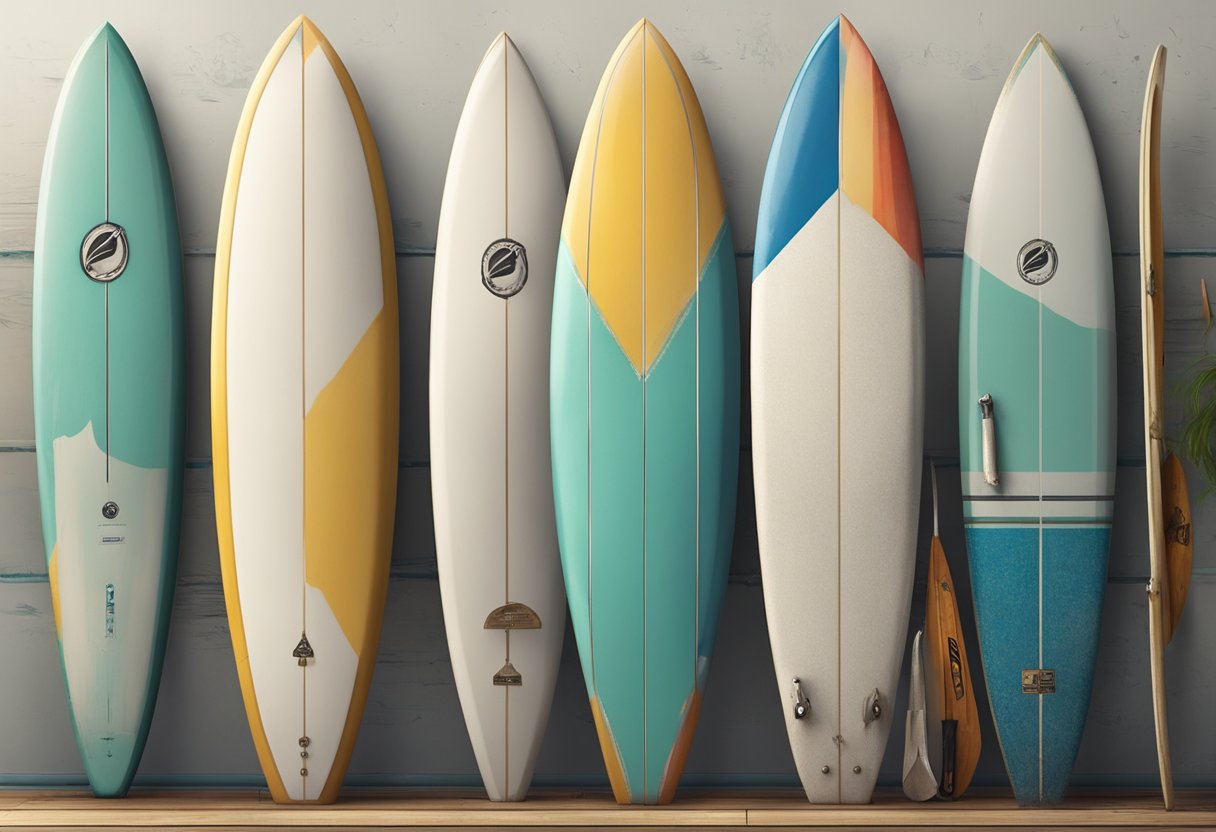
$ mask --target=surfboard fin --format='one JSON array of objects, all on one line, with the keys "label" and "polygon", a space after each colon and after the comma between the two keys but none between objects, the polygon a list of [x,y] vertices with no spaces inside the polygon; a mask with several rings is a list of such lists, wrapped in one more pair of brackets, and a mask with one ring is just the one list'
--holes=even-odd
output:
[{"label": "surfboard fin", "polygon": [[863,711],[863,724],[867,725],[881,717],[883,712],[882,699],[879,689],[875,688],[867,697],[865,703]]},{"label": "surfboard fin", "polygon": [[999,484],[999,477],[997,459],[996,432],[993,400],[991,394],[985,393],[979,400],[982,422],[982,457],[985,480],[989,486],[995,486]]},{"label": "surfboard fin", "polygon": [[926,801],[937,793],[938,784],[928,759],[927,725],[922,647],[923,631],[918,631],[914,637],[911,660],[911,675],[909,691],[909,705],[906,717],[902,786],[906,796],[913,801]]},{"label": "surfboard fin", "polygon": [[522,675],[514,666],[510,661],[507,661],[499,671],[494,674],[492,682],[496,686],[514,687],[522,685]]},{"label": "surfboard fin", "polygon": [[539,615],[531,608],[525,604],[518,602],[510,602],[494,609],[487,616],[483,625],[484,629],[510,630],[521,629],[540,629],[542,625]]}]

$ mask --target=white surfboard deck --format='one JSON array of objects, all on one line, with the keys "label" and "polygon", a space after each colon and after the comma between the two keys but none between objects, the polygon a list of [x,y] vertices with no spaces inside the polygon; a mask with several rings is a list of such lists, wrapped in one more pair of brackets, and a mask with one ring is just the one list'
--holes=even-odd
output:
[{"label": "white surfboard deck", "polygon": [[[438,228],[431,321],[430,382],[431,475],[439,578],[454,675],[472,745],[490,799],[519,801],[526,796],[552,701],[565,625],[565,599],[555,526],[550,455],[548,390],[551,313],[556,257],[565,197],[564,174],[553,128],[534,80],[518,50],[504,32],[489,48],[474,78],[454,141]],[[539,618],[538,630],[528,615],[507,616],[526,626],[517,630],[487,628],[487,616],[506,604],[523,604]]]},{"label": "white surfboard deck", "polygon": [[[919,267],[871,217],[836,193],[767,268],[768,273],[754,284],[752,306],[752,362],[753,442],[758,521],[770,636],[778,680],[787,694],[797,676],[813,710],[808,720],[789,725],[791,745],[807,795],[813,803],[869,802],[892,723],[910,605],[918,516],[921,473],[923,369],[923,284]],[[866,701],[877,688],[882,715],[871,723],[863,722]],[[794,723],[791,697],[785,710],[786,723]]]}]

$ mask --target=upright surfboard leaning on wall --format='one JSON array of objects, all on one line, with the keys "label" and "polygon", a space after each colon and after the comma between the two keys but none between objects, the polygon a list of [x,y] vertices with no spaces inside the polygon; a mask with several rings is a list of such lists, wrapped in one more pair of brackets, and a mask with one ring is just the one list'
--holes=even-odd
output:
[{"label": "upright surfboard leaning on wall", "polygon": [[1141,126],[1139,199],[1144,420],[1149,561],[1148,604],[1150,651],[1150,673],[1159,771],[1165,808],[1173,810],[1175,801],[1168,728],[1165,663],[1165,648],[1177,629],[1189,589],[1193,563],[1192,515],[1185,471],[1179,458],[1169,448],[1166,441],[1165,372],[1165,307],[1166,295],[1163,208],[1161,180],[1162,115],[1167,49],[1159,44],[1155,50],[1147,80]]},{"label": "upright surfboard leaning on wall", "polygon": [[739,446],[739,313],[735,258],[722,190],[705,120],[690,81],[671,47],[653,25],[643,19],[626,35],[609,62],[593,101],[576,158],[562,229],[555,284],[551,360],[551,425],[555,503],[564,579],[584,676],[613,793],[620,803],[664,803],[672,800],[695,729],[725,588],[733,539]]},{"label": "upright surfboard leaning on wall", "polygon": [[212,339],[212,430],[217,528],[226,603],[240,685],[255,747],[272,796],[279,802],[330,802],[336,799],[358,732],[378,646],[391,553],[398,460],[399,380],[398,310],[394,248],[385,183],[369,122],[351,78],[329,42],[309,19],[300,16],[281,35],[253,83],[233,144],[217,243]]},{"label": "upright surfboard leaning on wall", "polygon": [[41,516],[55,621],[74,732],[91,788],[99,796],[125,795],[143,752],[159,685],[177,569],[185,415],[185,330],[180,237],[170,173],[154,109],[134,59],[118,33],[107,23],[86,41],[66,74],[47,145],[38,208],[33,287],[33,370],[35,427]]},{"label": "upright surfboard leaning on wall", "polygon": [[549,436],[548,379],[554,273],[566,185],[554,131],[532,74],[513,41],[503,32],[491,45],[474,76],[453,144],[438,227],[432,300],[430,368],[430,446],[436,553],[445,624],[455,680],[474,752],[487,792],[492,800],[522,800],[527,794],[536,757],[548,722],[565,630],[565,602],[555,528]]},{"label": "upright surfboard leaning on wall", "polygon": [[874,58],[850,22],[842,16],[826,27],[796,77],[777,127],[764,178],[757,227],[752,294],[751,365],[753,448],[758,535],[766,612],[782,711],[797,769],[808,799],[816,803],[868,803],[892,726],[911,603],[922,476],[924,288],[920,230],[910,172],[895,112]]},{"label": "upright surfboard leaning on wall", "polygon": [[1056,54],[1041,34],[1034,35],[1019,56],[996,105],[980,157],[969,209],[963,256],[959,344],[959,419],[963,512],[982,665],[999,742],[1015,796],[1021,805],[1055,804],[1063,798],[1085,723],[1097,654],[1114,501],[1116,385],[1114,290],[1109,232],[1097,162],[1082,110]]}]

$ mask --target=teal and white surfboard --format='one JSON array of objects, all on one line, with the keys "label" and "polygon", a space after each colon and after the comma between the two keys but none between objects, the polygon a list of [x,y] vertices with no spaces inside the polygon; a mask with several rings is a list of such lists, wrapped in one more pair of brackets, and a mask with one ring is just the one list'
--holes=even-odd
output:
[{"label": "teal and white surfboard", "polygon": [[48,140],[41,185],[34,264],[33,363],[35,426],[42,526],[63,669],[76,739],[93,791],[100,796],[122,796],[130,785],[146,739],[160,677],[176,571],[184,433],[184,325],[180,238],[170,174],[154,110],[136,63],[117,32],[107,23],[87,40],[68,71]]},{"label": "teal and white surfboard", "polygon": [[1003,757],[1020,804],[1052,803],[1062,799],[1084,729],[1098,644],[1115,484],[1115,350],[1113,284],[1109,234],[1098,167],[1082,111],[1056,55],[1041,35],[1035,35],[1018,58],[995,110],[981,156],[972,195],[964,250],[960,334],[960,435],[962,490],[973,593],[985,677]]}]

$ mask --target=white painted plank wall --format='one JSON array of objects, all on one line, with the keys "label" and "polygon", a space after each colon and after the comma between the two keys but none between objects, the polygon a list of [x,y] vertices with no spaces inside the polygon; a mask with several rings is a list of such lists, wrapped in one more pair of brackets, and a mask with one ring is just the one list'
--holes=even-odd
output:
[{"label": "white painted plank wall", "polygon": [[[564,159],[570,166],[589,102],[617,39],[643,13],[655,20],[685,62],[709,121],[732,215],[745,314],[755,211],[770,138],[786,92],[808,48],[839,5],[791,0],[646,2],[312,0],[298,5],[214,0],[205,4],[75,1],[12,4],[0,34],[0,590],[0,783],[70,783],[81,777],[63,697],[39,532],[30,393],[31,248],[42,154],[56,98],[76,46],[106,15],[121,30],[141,65],[159,114],[175,178],[185,246],[191,380],[181,574],[161,696],[139,781],[147,783],[250,783],[259,777],[235,678],[222,600],[211,498],[207,372],[214,238],[231,136],[252,77],[274,38],[299,10],[312,15],[342,54],[364,98],[384,157],[397,240],[403,340],[400,495],[392,581],[379,663],[349,781],[358,784],[477,782],[443,641],[430,515],[425,398],[432,246],[449,146],[469,82],[485,47],[499,30],[508,29],[529,61],[554,118]],[[1143,587],[1145,570],[1136,240],[1137,140],[1144,76],[1155,43],[1168,45],[1164,171],[1169,280],[1168,369],[1173,382],[1206,350],[1197,282],[1216,275],[1216,8],[1201,0],[1021,3],[857,0],[844,7],[877,56],[900,116],[915,178],[927,251],[928,333],[926,448],[942,459],[943,535],[960,587],[966,584],[957,480],[956,378],[959,257],[972,179],[987,122],[1010,64],[1034,30],[1042,30],[1062,57],[1090,122],[1105,184],[1116,258],[1119,359],[1119,495],[1099,674],[1076,782],[1152,786],[1154,771]],[[794,783],[767,651],[750,488],[750,458],[745,447],[734,563],[710,685],[685,778],[691,785]],[[1197,511],[1196,585],[1181,630],[1168,654],[1178,782],[1216,786],[1216,513],[1209,501]],[[550,729],[537,768],[540,782],[578,784],[605,782],[572,640],[568,640]],[[989,723],[979,782],[1000,783],[1004,776]],[[899,718],[881,779],[897,783],[903,718]],[[927,493],[923,498],[921,581],[929,533]]]}]

